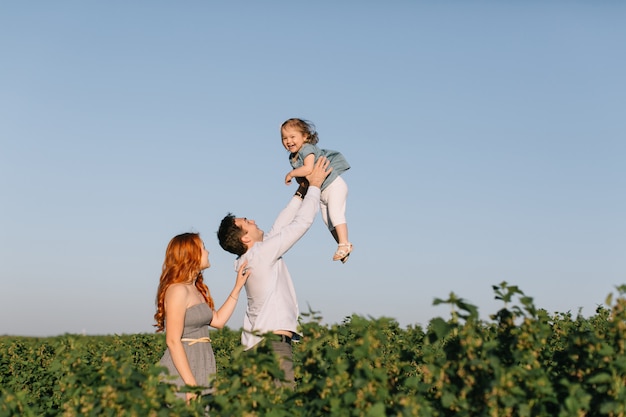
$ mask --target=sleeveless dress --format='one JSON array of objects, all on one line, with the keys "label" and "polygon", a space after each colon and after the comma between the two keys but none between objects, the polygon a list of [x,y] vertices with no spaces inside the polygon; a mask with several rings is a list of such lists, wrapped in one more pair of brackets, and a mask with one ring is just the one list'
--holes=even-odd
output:
[{"label": "sleeveless dress", "polygon": [[[203,341],[191,344],[193,342],[183,341],[182,343],[187,356],[188,362],[197,384],[200,386],[209,386],[209,380],[216,372],[216,363],[211,343]],[[210,336],[208,327],[213,317],[213,313],[210,307],[205,303],[201,303],[190,307],[186,310],[184,322],[184,327],[182,339],[197,339]],[[175,385],[181,387],[185,385],[176,368],[173,362],[169,349],[166,350],[158,365],[168,368],[169,376],[164,376],[167,382]],[[210,394],[213,390],[209,388],[202,392],[203,395]],[[185,398],[185,393],[177,393],[178,397]]]}]

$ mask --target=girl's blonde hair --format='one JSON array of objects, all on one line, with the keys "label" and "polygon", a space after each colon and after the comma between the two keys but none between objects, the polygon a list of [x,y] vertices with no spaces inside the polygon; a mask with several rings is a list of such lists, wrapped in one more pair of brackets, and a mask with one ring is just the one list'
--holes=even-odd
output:
[{"label": "girl's blonde hair", "polygon": [[304,142],[314,145],[318,144],[319,139],[316,131],[315,126],[312,122],[297,118],[290,118],[284,122],[281,126],[281,139],[282,137],[282,132],[283,128],[288,127],[296,128],[303,134],[308,138]]},{"label": "girl's blonde hair", "polygon": [[169,242],[166,253],[156,297],[156,304],[157,310],[154,316],[156,323],[157,332],[163,331],[165,327],[165,305],[164,301],[166,292],[170,285],[177,283],[187,283],[190,277],[196,274],[195,286],[211,309],[214,309],[214,303],[208,288],[203,281],[203,276],[200,266],[202,254],[202,241],[198,233],[185,233],[176,236]]}]

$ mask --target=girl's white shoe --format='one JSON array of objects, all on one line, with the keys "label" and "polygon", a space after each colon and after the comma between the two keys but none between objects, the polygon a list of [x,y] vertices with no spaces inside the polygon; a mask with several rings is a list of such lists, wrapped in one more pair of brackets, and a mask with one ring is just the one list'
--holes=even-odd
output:
[{"label": "girl's white shoe", "polygon": [[333,261],[341,260],[341,262],[345,264],[347,261],[351,252],[352,252],[353,247],[352,243],[339,243],[336,251],[333,257]]}]

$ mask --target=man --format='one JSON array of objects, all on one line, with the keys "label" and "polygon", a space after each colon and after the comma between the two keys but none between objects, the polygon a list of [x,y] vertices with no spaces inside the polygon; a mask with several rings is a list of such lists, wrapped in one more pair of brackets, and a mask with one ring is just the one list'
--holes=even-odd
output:
[{"label": "man", "polygon": [[285,373],[285,378],[293,387],[294,378],[292,349],[291,344],[293,338],[299,338],[297,331],[297,321],[299,313],[297,299],[290,275],[282,256],[305,234],[312,224],[319,210],[320,188],[325,178],[333,170],[328,168],[329,162],[326,158],[321,157],[316,163],[312,173],[306,177],[308,185],[303,181],[292,199],[278,216],[271,229],[266,235],[253,220],[246,218],[237,218],[230,213],[222,220],[218,232],[218,240],[223,249],[238,256],[235,265],[236,270],[245,260],[250,273],[245,285],[248,302],[243,324],[242,343],[247,351],[263,340],[259,335],[272,332],[277,335],[277,340],[271,341],[273,349],[281,358],[280,365]]}]

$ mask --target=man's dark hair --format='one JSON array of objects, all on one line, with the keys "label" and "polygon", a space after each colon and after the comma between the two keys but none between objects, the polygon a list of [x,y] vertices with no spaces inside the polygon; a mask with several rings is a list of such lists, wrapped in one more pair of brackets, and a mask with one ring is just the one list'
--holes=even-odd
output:
[{"label": "man's dark hair", "polygon": [[235,217],[232,213],[228,213],[222,220],[217,233],[219,244],[225,250],[238,256],[242,255],[247,251],[247,247],[242,243],[241,238],[245,232],[235,224]]}]

